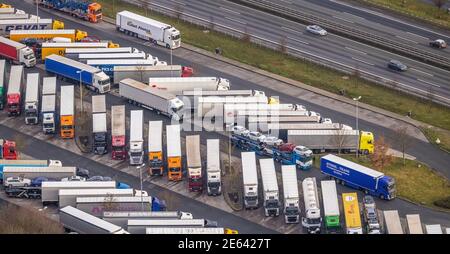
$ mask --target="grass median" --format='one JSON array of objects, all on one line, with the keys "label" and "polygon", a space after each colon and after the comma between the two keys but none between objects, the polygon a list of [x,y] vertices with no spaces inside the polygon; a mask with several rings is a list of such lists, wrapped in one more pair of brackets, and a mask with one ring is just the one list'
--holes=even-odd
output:
[{"label": "grass median", "polygon": [[431,102],[427,99],[422,99],[391,89],[383,87],[360,78],[357,72],[352,75],[346,75],[310,62],[302,60],[283,54],[279,51],[273,50],[216,32],[212,31],[206,32],[204,28],[173,18],[120,1],[116,0],[113,8],[113,0],[100,0],[105,15],[114,18],[116,11],[127,10],[154,18],[161,21],[172,24],[182,32],[182,42],[213,52],[217,46],[221,48],[225,57],[245,63],[273,73],[299,81],[312,86],[338,94],[341,91],[345,91],[345,96],[350,98],[362,95],[362,102],[403,115],[410,111],[412,112],[412,118],[441,128],[450,130],[450,109]]}]

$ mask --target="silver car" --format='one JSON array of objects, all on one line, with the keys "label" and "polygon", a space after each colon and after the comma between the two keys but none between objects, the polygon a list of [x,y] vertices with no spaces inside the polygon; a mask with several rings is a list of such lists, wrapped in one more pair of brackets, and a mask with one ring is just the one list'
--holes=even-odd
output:
[{"label": "silver car", "polygon": [[324,36],[327,35],[327,31],[319,26],[317,25],[310,25],[306,27],[306,30],[311,33],[318,35]]},{"label": "silver car", "polygon": [[274,146],[278,146],[282,144],[283,142],[283,140],[273,136],[269,136],[263,139],[263,143],[267,144],[268,145]]},{"label": "silver car", "polygon": [[31,185],[31,180],[26,178],[18,177],[9,177],[5,180],[4,185],[10,188],[15,187],[26,187]]}]

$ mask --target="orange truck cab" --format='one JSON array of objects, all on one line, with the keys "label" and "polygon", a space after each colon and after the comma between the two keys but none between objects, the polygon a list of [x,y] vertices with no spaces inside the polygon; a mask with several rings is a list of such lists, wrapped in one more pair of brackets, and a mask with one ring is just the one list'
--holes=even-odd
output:
[{"label": "orange truck cab", "polygon": [[102,18],[102,6],[98,3],[91,3],[88,7],[88,12],[87,17],[88,15],[88,20],[93,23],[98,23]]}]

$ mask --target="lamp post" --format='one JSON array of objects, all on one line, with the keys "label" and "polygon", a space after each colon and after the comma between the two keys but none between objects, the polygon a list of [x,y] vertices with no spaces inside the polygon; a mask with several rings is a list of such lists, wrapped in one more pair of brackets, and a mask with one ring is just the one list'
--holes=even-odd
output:
[{"label": "lamp post", "polygon": [[36,17],[37,29],[39,29],[39,3],[40,2],[36,1]]},{"label": "lamp post", "polygon": [[172,60],[173,50],[171,46],[170,53],[171,51],[170,58],[171,72],[171,77],[173,77],[173,75],[172,68],[173,68],[172,64]]},{"label": "lamp post", "polygon": [[144,211],[143,198],[143,186],[142,173],[142,169],[145,165],[145,163],[141,164],[141,165],[136,167],[138,170],[139,168],[140,174],[140,188],[141,194],[140,192],[141,200],[141,211]]},{"label": "lamp post", "polygon": [[83,111],[83,97],[82,90],[83,92],[82,85],[82,72],[85,70],[79,70],[81,71],[76,71],[76,74],[77,72],[80,76],[79,75],[80,85],[80,104],[81,114]]},{"label": "lamp post", "polygon": [[[358,96],[358,97],[352,99],[356,102],[356,129],[358,132],[359,135],[359,128],[358,123],[359,117],[358,113],[359,115],[359,106],[358,108],[359,104],[358,105],[359,100],[363,97],[362,96]],[[358,148],[356,150],[356,157],[358,157],[359,153],[359,149],[358,151],[359,145],[359,140],[358,142]]]}]

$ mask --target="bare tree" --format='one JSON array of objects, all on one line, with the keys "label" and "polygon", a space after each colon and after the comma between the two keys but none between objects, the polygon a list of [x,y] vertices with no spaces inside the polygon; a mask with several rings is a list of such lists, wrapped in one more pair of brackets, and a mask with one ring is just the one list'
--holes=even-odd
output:
[{"label": "bare tree", "polygon": [[440,9],[449,1],[447,0],[433,0],[433,4],[439,9]]},{"label": "bare tree", "polygon": [[113,202],[116,200],[113,194],[109,193],[105,195],[105,202],[103,206],[105,212],[106,211],[115,211],[117,209],[118,205],[116,202]]},{"label": "bare tree", "polygon": [[287,39],[286,35],[283,35],[281,39],[280,40],[280,49],[279,47],[280,52],[282,52],[284,54],[288,53],[287,52]]},{"label": "bare tree", "polygon": [[386,142],[384,136],[381,136],[375,141],[374,146],[374,152],[370,157],[373,164],[377,169],[383,169],[387,166],[391,164],[393,159],[392,155],[388,154],[388,152],[390,148],[389,144]]},{"label": "bare tree", "polygon": [[145,83],[149,82],[147,81],[149,80],[145,81],[144,80],[144,76],[143,78],[145,66],[141,65],[137,65],[136,68],[136,70],[139,72],[140,76],[140,80],[138,81]]},{"label": "bare tree", "polygon": [[414,143],[413,137],[411,137],[408,133],[408,128],[405,126],[400,126],[399,128],[395,129],[395,134],[394,141],[400,148],[401,153],[402,151],[403,162],[404,166],[406,164],[406,160],[405,155],[407,150],[411,148],[411,147]]},{"label": "bare tree", "polygon": [[334,130],[333,140],[332,141],[335,147],[337,148],[338,154],[341,154],[342,150],[346,147],[349,146],[349,142],[350,142],[348,135],[346,135],[346,130],[344,129]]}]

